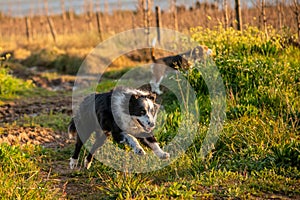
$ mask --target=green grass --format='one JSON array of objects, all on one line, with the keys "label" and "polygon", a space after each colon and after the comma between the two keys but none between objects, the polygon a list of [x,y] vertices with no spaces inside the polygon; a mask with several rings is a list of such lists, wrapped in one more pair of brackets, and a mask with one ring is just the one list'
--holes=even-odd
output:
[{"label": "green grass", "polygon": [[45,174],[42,174],[41,169],[39,165],[41,161],[43,151],[39,147],[31,146],[20,147],[16,146],[10,146],[6,144],[0,144],[0,165],[1,163],[0,172],[0,193],[1,199],[53,199],[58,198],[58,190],[51,187],[51,182],[46,180]]},{"label": "green grass", "polygon": [[40,50],[36,50],[31,53],[31,55],[26,58],[27,59],[22,60],[22,64],[27,67],[38,66],[42,66],[49,69],[54,69],[58,71],[56,72],[63,73],[72,74],[76,74],[81,65],[84,60],[84,56],[82,55],[76,56],[72,54],[68,54],[68,53],[62,50],[60,50],[56,47],[50,47],[52,48],[47,48]]},{"label": "green grass", "polygon": [[20,79],[16,78],[10,74],[10,69],[2,64],[0,60],[0,101],[3,100],[16,97],[29,91],[34,87],[31,81],[24,81]]},{"label": "green grass", "polygon": [[68,124],[69,123],[71,118],[69,115],[61,113],[58,113],[54,114],[50,112],[49,114],[41,114],[34,117],[29,116],[25,116],[21,119],[16,122],[17,125],[31,127],[45,127],[53,129],[55,131],[66,131],[66,124]]}]

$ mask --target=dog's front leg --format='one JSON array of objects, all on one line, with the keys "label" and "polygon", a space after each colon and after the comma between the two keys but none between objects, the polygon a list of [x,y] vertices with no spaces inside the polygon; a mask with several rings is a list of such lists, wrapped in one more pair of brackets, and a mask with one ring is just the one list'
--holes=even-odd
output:
[{"label": "dog's front leg", "polygon": [[134,151],[135,154],[141,155],[145,155],[146,153],[139,143],[137,139],[133,136],[129,134],[125,133],[123,133],[124,140],[123,140],[119,143],[125,143],[129,145]]},{"label": "dog's front leg", "polygon": [[161,159],[166,159],[170,158],[170,154],[166,152],[163,151],[160,147],[155,137],[151,136],[153,137],[142,138],[143,143],[145,144],[152,149],[156,156],[157,156]]}]

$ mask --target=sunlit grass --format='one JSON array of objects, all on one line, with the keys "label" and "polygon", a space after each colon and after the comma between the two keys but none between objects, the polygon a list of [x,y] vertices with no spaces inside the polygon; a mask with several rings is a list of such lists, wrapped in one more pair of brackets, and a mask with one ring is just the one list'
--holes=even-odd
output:
[{"label": "sunlit grass", "polygon": [[42,151],[39,147],[29,146],[20,147],[16,146],[10,146],[6,144],[0,144],[0,165],[1,163],[0,172],[0,195],[2,199],[51,199],[58,198],[58,190],[51,187],[51,180],[47,181],[45,174],[42,174],[39,164],[41,161],[42,155]]},{"label": "sunlit grass", "polygon": [[32,81],[26,81],[13,77],[9,72],[9,68],[7,68],[3,65],[2,64],[0,60],[0,100],[3,99],[7,99],[15,97],[21,94],[23,94],[33,88],[34,86],[32,83]]}]

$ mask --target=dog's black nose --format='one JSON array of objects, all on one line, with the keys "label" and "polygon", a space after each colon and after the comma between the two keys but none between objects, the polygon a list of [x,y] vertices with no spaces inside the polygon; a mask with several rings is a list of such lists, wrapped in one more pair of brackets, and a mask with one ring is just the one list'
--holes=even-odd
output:
[{"label": "dog's black nose", "polygon": [[148,124],[150,127],[154,127],[156,125],[152,122],[148,122]]}]

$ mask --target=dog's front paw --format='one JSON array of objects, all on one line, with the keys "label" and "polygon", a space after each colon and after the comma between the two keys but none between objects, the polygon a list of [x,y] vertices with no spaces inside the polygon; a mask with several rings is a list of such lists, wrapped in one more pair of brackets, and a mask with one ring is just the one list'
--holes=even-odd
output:
[{"label": "dog's front paw", "polygon": [[156,91],[152,91],[154,92],[158,95],[160,95],[164,93],[159,89],[154,90]]},{"label": "dog's front paw", "polygon": [[88,169],[91,167],[92,161],[88,161],[87,158],[85,158],[84,162],[84,166],[87,170]]},{"label": "dog's front paw", "polygon": [[141,156],[145,155],[146,153],[143,149],[142,147],[137,147],[134,149],[134,153]]},{"label": "dog's front paw", "polygon": [[69,162],[70,168],[71,169],[75,169],[73,168],[77,167],[78,161],[78,159],[75,159],[71,157],[70,160],[70,164]]},{"label": "dog's front paw", "polygon": [[170,154],[166,152],[162,152],[161,154],[160,152],[159,158],[162,159],[169,159],[170,158]]}]

